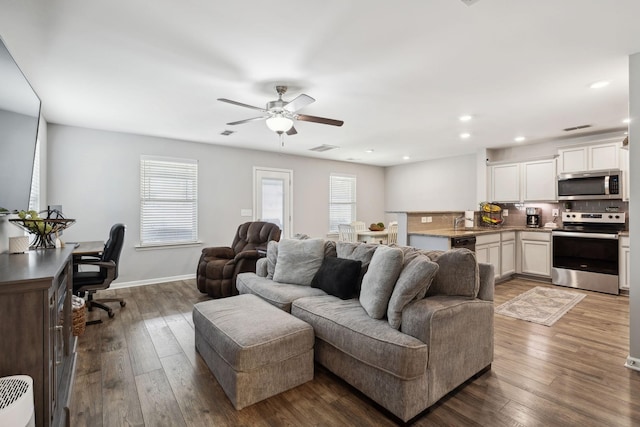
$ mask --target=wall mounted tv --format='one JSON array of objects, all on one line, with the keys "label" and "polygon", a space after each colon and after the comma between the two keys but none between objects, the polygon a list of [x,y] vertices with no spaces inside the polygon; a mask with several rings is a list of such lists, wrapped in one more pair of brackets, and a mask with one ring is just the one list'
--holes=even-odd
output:
[{"label": "wall mounted tv", "polygon": [[0,207],[10,210],[27,210],[29,203],[35,151],[38,130],[41,102],[9,52],[2,38],[0,38]]}]

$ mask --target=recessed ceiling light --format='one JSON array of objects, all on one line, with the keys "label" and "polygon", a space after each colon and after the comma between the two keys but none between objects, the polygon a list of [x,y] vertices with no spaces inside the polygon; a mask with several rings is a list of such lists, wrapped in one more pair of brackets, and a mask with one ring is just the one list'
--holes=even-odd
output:
[{"label": "recessed ceiling light", "polygon": [[460,136],[460,138],[465,139],[469,138],[472,135],[469,133],[462,133],[458,136]]},{"label": "recessed ceiling light", "polygon": [[621,121],[624,123],[630,123],[631,119],[629,118],[627,118]]},{"label": "recessed ceiling light", "polygon": [[374,151],[374,149],[368,149],[364,151],[367,153],[373,153]]},{"label": "recessed ceiling light", "polygon": [[463,115],[459,117],[459,120],[464,122],[468,121],[472,119],[472,116],[470,115]]},{"label": "recessed ceiling light", "polygon": [[404,160],[410,160],[410,156],[406,156],[406,155],[401,158]]},{"label": "recessed ceiling light", "polygon": [[524,136],[519,136],[514,138],[514,141],[518,142],[522,142],[526,139],[525,138]]},{"label": "recessed ceiling light", "polygon": [[605,87],[609,85],[610,83],[610,81],[599,81],[591,84],[590,87],[592,89],[597,89]]}]

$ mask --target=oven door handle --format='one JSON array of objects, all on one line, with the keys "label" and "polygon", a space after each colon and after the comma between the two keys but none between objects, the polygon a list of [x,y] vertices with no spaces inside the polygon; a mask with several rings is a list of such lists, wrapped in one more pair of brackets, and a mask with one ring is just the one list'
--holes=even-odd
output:
[{"label": "oven door handle", "polygon": [[552,231],[552,236],[566,237],[587,238],[593,238],[613,240],[618,240],[618,234],[597,233],[579,232],[556,231]]}]

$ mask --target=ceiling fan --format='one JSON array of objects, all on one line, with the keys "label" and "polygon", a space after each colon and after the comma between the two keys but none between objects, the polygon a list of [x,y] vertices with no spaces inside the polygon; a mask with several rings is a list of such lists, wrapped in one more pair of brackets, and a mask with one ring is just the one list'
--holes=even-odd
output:
[{"label": "ceiling fan", "polygon": [[316,101],[315,99],[305,94],[300,95],[288,102],[283,100],[282,97],[287,91],[287,86],[279,85],[275,87],[279,99],[267,103],[266,108],[262,108],[223,98],[217,100],[239,106],[261,111],[263,115],[256,117],[238,121],[227,123],[227,125],[237,125],[260,120],[265,120],[268,127],[273,131],[282,136],[282,134],[293,135],[298,134],[293,124],[295,120],[305,121],[337,126],[342,126],[344,121],[296,113],[297,111],[310,104]]}]

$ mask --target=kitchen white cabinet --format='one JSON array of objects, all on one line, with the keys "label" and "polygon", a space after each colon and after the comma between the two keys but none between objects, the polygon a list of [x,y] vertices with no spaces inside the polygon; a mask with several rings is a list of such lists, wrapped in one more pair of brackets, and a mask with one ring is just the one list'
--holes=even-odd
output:
[{"label": "kitchen white cabinet", "polygon": [[556,189],[556,158],[522,163],[522,172],[523,184],[522,201],[553,201],[557,200]]},{"label": "kitchen white cabinet", "polygon": [[495,202],[520,202],[520,163],[515,163],[513,164],[509,164],[495,165],[490,167],[491,176],[490,177],[490,192],[491,200]]},{"label": "kitchen white cabinet", "polygon": [[619,288],[629,290],[630,286],[630,253],[629,236],[624,236],[620,238],[619,266]]},{"label": "kitchen white cabinet", "polygon": [[501,255],[500,244],[500,233],[482,234],[476,236],[476,249],[475,249],[477,261],[479,262],[492,264],[494,266],[495,278],[498,279],[501,277],[501,266],[500,259]]},{"label": "kitchen white cabinet", "polygon": [[521,269],[523,274],[530,274],[547,277],[551,277],[551,237],[550,233],[542,232],[520,232],[521,258]]},{"label": "kitchen white cabinet", "polygon": [[630,188],[629,171],[629,153],[628,149],[620,149],[620,167],[622,171],[622,185],[623,201],[629,201]]},{"label": "kitchen white cabinet", "polygon": [[558,164],[558,173],[580,172],[595,170],[599,170],[616,169],[620,168],[620,156],[621,142],[610,142],[585,146],[564,148],[558,150],[559,157]]},{"label": "kitchen white cabinet", "polygon": [[512,231],[501,233],[500,256],[501,277],[510,276],[516,272],[516,233]]}]

